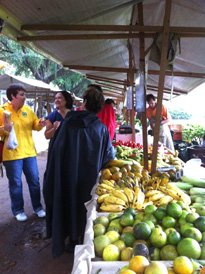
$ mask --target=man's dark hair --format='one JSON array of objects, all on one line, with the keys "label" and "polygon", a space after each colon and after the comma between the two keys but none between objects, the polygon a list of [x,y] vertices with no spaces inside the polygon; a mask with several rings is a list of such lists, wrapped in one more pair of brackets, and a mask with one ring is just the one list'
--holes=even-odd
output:
[{"label": "man's dark hair", "polygon": [[114,104],[115,106],[115,101],[113,99],[109,98],[108,97],[105,101],[105,104]]},{"label": "man's dark hair", "polygon": [[12,84],[7,88],[6,93],[7,97],[9,101],[12,101],[12,94],[15,98],[16,96],[17,95],[19,91],[26,91],[25,87],[21,84]]},{"label": "man's dark hair", "polygon": [[59,94],[60,92],[63,96],[66,102],[66,108],[68,109],[72,109],[73,105],[73,99],[70,93],[66,91],[60,91]]},{"label": "man's dark hair", "polygon": [[103,94],[99,89],[92,85],[91,84],[85,92],[83,96],[83,100],[85,101],[85,106],[86,110],[90,111],[91,112],[98,113],[101,109],[104,103],[104,98]]},{"label": "man's dark hair", "polygon": [[91,87],[93,87],[100,91],[101,92],[103,92],[102,87],[100,85],[96,84],[90,84],[89,83],[88,88]]},{"label": "man's dark hair", "polygon": [[154,100],[155,102],[155,96],[152,94],[148,94],[146,97],[146,101],[149,102],[150,100]]}]

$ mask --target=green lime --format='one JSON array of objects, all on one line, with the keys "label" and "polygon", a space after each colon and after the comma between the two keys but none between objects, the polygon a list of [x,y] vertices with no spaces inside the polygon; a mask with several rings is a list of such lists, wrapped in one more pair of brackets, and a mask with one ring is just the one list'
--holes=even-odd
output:
[{"label": "green lime", "polygon": [[104,248],[102,256],[104,261],[118,261],[120,257],[120,251],[117,246],[113,245],[114,244],[110,244]]},{"label": "green lime", "polygon": [[168,244],[170,245],[166,245],[161,248],[160,253],[160,259],[162,260],[166,260],[164,261],[168,260],[171,261],[175,259],[177,256],[178,258],[178,254],[175,246]]},{"label": "green lime", "polygon": [[193,227],[195,226],[191,223],[184,223],[186,224],[182,224],[180,227],[180,233],[183,235],[186,229]]},{"label": "green lime", "polygon": [[136,210],[134,208],[128,207],[130,208],[126,208],[124,211],[124,213],[127,213],[133,215],[135,218],[136,214]]},{"label": "green lime", "polygon": [[163,217],[162,221],[162,225],[164,228],[168,228],[175,227],[176,223],[176,221],[173,217],[169,216],[164,216],[166,217]]},{"label": "green lime", "polygon": [[109,221],[108,217],[104,216],[100,216],[98,217],[94,220],[94,224],[99,224],[99,223],[105,226],[106,228],[108,226],[109,222]]},{"label": "green lime", "polygon": [[183,236],[183,237],[187,238],[188,237],[194,239],[198,242],[200,242],[202,239],[202,233],[199,231],[200,230],[194,227],[190,228],[188,228],[184,231]]},{"label": "green lime", "polygon": [[181,240],[181,236],[179,232],[175,230],[171,231],[169,234],[168,232],[167,239],[167,243],[171,244],[172,245],[177,245],[180,240]]},{"label": "green lime", "polygon": [[135,238],[140,240],[144,240],[148,239],[151,234],[151,229],[149,225],[145,222],[141,222],[135,225],[133,230],[134,232]]},{"label": "green lime", "polygon": [[194,222],[199,216],[199,214],[195,212],[191,212],[187,214],[186,217],[186,221],[189,223],[194,223]]},{"label": "green lime", "polygon": [[201,216],[197,218],[194,222],[194,226],[200,230],[201,232],[205,232],[205,216]]},{"label": "green lime", "polygon": [[145,223],[147,223],[150,227],[152,231],[153,227],[154,229],[155,227],[154,223],[150,220],[146,220]]},{"label": "green lime", "polygon": [[106,230],[105,226],[99,223],[100,224],[95,224],[93,228],[94,233],[94,237],[96,237],[100,235],[103,235],[106,231]]},{"label": "green lime", "polygon": [[120,220],[120,224],[123,226],[129,226],[133,225],[134,221],[134,218],[132,214],[130,213],[125,213],[121,216]]},{"label": "green lime", "polygon": [[157,224],[157,220],[155,216],[152,214],[145,214],[143,220],[145,222],[147,220],[151,221],[155,224]]},{"label": "green lime", "polygon": [[154,247],[158,247],[159,248],[165,245],[166,245],[167,240],[167,236],[165,232],[160,228],[154,228],[152,231],[151,235],[149,239],[151,243]]},{"label": "green lime", "polygon": [[145,214],[152,214],[155,210],[156,212],[157,207],[154,205],[147,205],[144,210]]},{"label": "green lime", "polygon": [[112,243],[118,240],[119,240],[120,236],[120,234],[116,231],[109,231],[104,234],[110,239],[110,243]]},{"label": "green lime", "polygon": [[134,234],[130,232],[124,232],[126,233],[122,233],[120,237],[121,240],[123,240],[127,248],[128,247],[133,247],[133,245],[136,239],[135,238]]},{"label": "green lime", "polygon": [[166,210],[168,215],[174,218],[179,218],[182,214],[182,208],[178,203],[172,202],[167,205],[167,209]]},{"label": "green lime", "polygon": [[144,217],[144,212],[138,212],[135,217],[135,220],[139,220],[142,221]]},{"label": "green lime", "polygon": [[195,240],[191,238],[184,238],[178,243],[177,247],[177,251],[180,256],[187,256],[189,258],[195,259],[199,259],[199,258],[201,254],[201,248],[198,242]]},{"label": "green lime", "polygon": [[165,218],[166,214],[166,209],[162,207],[160,207],[157,209],[156,210],[153,214],[158,221],[162,220],[164,216]]}]

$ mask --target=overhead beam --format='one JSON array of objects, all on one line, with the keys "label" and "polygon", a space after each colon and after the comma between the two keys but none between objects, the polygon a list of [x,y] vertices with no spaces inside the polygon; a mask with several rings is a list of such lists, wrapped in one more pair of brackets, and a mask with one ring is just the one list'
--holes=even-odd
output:
[{"label": "overhead beam", "polygon": [[[145,32],[151,33],[162,32],[163,30],[163,26],[154,26],[132,25],[79,25],[59,24],[26,24],[21,26],[21,30],[26,31],[24,30],[43,31],[41,30],[49,31],[47,30],[54,31],[101,31],[106,32],[104,31],[113,32],[142,32],[147,33]],[[171,27],[170,25],[170,32],[179,33],[177,34],[186,35],[204,35],[205,33],[205,27]]]},{"label": "overhead beam", "polygon": [[102,77],[94,75],[88,74],[86,74],[86,78],[90,79],[95,80],[103,81],[115,84],[123,85],[124,86],[126,81],[124,81],[112,78],[106,77]]},{"label": "overhead beam", "polygon": [[[126,39],[139,38],[139,34],[137,33],[108,33],[106,34],[65,34],[59,35],[55,34],[49,35],[25,35],[19,36],[17,37],[17,41],[43,41],[62,40],[60,41],[67,40],[97,40],[110,39],[114,40],[119,39]],[[154,34],[148,34],[148,37],[154,37]]]},{"label": "overhead beam", "polygon": [[[201,73],[189,72],[173,71],[174,72],[168,71],[167,71],[164,73],[168,76],[186,77],[195,78],[205,78],[205,73]],[[156,70],[148,70],[148,74],[157,75],[159,75],[160,71]]]},{"label": "overhead beam", "polygon": [[124,89],[117,86],[107,84],[103,82],[104,83],[97,81],[96,80],[96,84],[98,84],[102,86],[103,87],[111,88],[112,89],[116,89],[116,92],[120,94],[123,94],[121,93],[125,90]]},{"label": "overhead beam", "polygon": [[[64,64],[64,67],[66,67],[70,69],[77,70],[82,70],[99,71],[115,72],[122,73],[128,73],[129,69],[127,68],[110,67],[91,66],[79,65],[74,65]],[[136,72],[136,70],[133,71]]]},{"label": "overhead beam", "polygon": [[[174,88],[174,91],[182,94],[188,94],[188,91],[182,90],[181,90]],[[147,85],[148,88],[153,88],[158,89],[158,86],[151,85]],[[165,87],[164,88],[163,90],[165,91],[169,91],[170,93],[170,89],[169,89]]]}]

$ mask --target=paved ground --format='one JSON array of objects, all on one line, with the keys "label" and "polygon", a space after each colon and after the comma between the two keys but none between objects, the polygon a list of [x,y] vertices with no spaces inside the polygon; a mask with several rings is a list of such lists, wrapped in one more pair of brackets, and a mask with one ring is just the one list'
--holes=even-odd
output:
[{"label": "paved ground", "polygon": [[[45,229],[45,221],[36,217],[33,213],[27,186],[27,185],[24,179],[24,193],[25,211],[29,218],[27,222],[17,222],[13,216],[10,209],[10,201],[6,176],[4,173],[4,177],[0,179],[0,273],[3,274],[67,274],[71,273],[73,261],[73,254],[65,254],[58,258],[53,259],[51,252],[51,241],[42,239],[42,233]],[[46,152],[38,154],[38,162],[41,184],[42,182],[43,174],[45,169],[47,154]]]}]

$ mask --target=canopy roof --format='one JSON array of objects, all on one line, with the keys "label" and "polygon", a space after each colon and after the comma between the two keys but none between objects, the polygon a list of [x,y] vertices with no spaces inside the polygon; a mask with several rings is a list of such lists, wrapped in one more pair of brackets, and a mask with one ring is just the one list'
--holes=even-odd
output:
[{"label": "canopy roof", "polygon": [[[145,53],[151,44],[156,33],[165,31],[164,19],[166,1],[162,0],[77,0],[57,0],[53,1],[47,0],[34,0],[30,1],[24,0],[0,0],[0,16],[5,22],[2,33],[46,55],[64,66],[78,71],[90,78],[104,84],[105,95],[114,94],[119,99],[123,97],[125,84],[131,84],[129,75],[133,70],[137,72],[141,66],[140,60],[142,45],[138,42],[143,40]],[[205,0],[168,0],[171,4],[171,15],[166,27],[166,32],[172,32],[180,35],[180,44],[181,52],[177,54],[174,64],[173,73],[167,70],[164,85],[164,98],[169,100],[171,87],[173,86],[173,96],[188,93],[203,82],[205,77]],[[157,93],[160,70],[160,66],[149,60],[147,53],[146,58],[148,92]],[[143,6],[138,3],[143,2]]]}]

